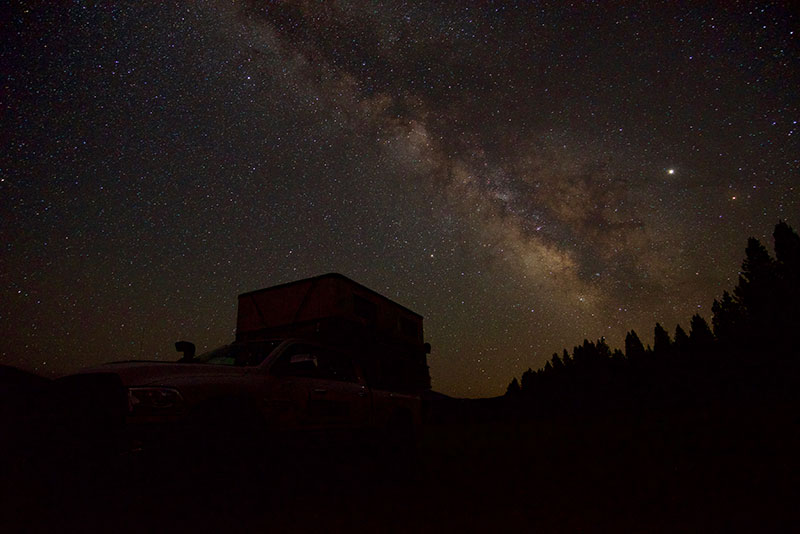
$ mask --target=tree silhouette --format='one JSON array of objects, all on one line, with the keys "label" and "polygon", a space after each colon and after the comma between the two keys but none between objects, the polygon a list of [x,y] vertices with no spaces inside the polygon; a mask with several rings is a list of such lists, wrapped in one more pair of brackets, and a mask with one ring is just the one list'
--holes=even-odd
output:
[{"label": "tree silhouette", "polygon": [[712,311],[713,315],[712,319],[713,331],[716,338],[728,344],[735,344],[740,337],[744,326],[744,317],[743,310],[739,302],[734,299],[728,291],[724,291],[722,297],[719,301],[715,299],[712,306]]},{"label": "tree silhouette", "polygon": [[558,353],[553,353],[551,360],[553,369],[556,371],[560,371],[564,369],[565,365],[561,358],[559,357]]},{"label": "tree silhouette", "polygon": [[634,330],[627,333],[625,340],[625,355],[630,360],[634,360],[642,357],[645,353],[644,347],[640,339]]},{"label": "tree silhouette", "polygon": [[525,393],[531,393],[534,387],[535,373],[530,367],[522,374],[521,381],[521,390]]},{"label": "tree silhouette", "polygon": [[570,368],[573,362],[573,361],[567,349],[563,349],[562,358],[563,364],[564,362],[565,367]]},{"label": "tree silhouette", "polygon": [[601,337],[595,345],[596,349],[596,355],[597,361],[602,362],[608,360],[611,356],[612,352],[604,337]]},{"label": "tree silhouette", "polygon": [[690,350],[697,352],[707,352],[713,349],[714,340],[714,336],[705,319],[697,313],[691,317],[689,338],[690,344]]},{"label": "tree silhouette", "polygon": [[662,357],[666,355],[670,350],[672,343],[668,332],[657,322],[654,328],[654,342],[653,351],[656,356]]},{"label": "tree silhouette", "polygon": [[800,326],[800,236],[789,226],[781,220],[776,226],[773,235],[775,242],[775,282],[777,286],[774,297],[771,328],[770,334],[773,338],[775,352],[787,356],[800,354],[794,335]]},{"label": "tree silhouette", "polygon": [[514,377],[508,386],[505,395],[508,397],[519,397],[521,392],[521,388],[519,383],[516,377]]},{"label": "tree silhouette", "polygon": [[673,345],[678,353],[683,353],[688,351],[690,342],[688,336],[682,327],[678,324],[675,329],[674,341]]},{"label": "tree silhouette", "polygon": [[796,276],[800,276],[800,237],[785,221],[779,221],[774,230],[773,235],[775,246],[775,252],[777,261],[787,266]]},{"label": "tree silhouette", "polygon": [[742,327],[743,341],[750,348],[765,342],[773,320],[771,299],[775,298],[775,268],[774,261],[758,239],[750,238],[745,252],[746,256],[743,262],[738,284],[734,290],[734,294],[746,318]]}]

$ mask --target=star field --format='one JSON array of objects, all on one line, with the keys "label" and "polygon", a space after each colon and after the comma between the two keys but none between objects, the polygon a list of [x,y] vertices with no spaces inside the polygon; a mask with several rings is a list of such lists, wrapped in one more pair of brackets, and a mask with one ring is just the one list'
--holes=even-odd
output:
[{"label": "star field", "polygon": [[465,6],[455,2],[238,2],[211,0],[183,3],[14,2],[3,39],[3,156],[1,169],[0,362],[54,375],[115,359],[177,359],[172,342],[191,338],[202,351],[233,340],[237,293],[332,271],[341,272],[424,315],[434,388],[450,395],[498,395],[519,369],[541,366],[552,353],[604,335],[611,346],[620,346],[626,330],[636,329],[646,343],[656,320],[671,330],[698,311],[709,319],[712,300],[734,285],[748,235],[766,242],[778,218],[800,227],[800,120],[797,12],[787,2],[721,3],[561,3],[491,2]]}]

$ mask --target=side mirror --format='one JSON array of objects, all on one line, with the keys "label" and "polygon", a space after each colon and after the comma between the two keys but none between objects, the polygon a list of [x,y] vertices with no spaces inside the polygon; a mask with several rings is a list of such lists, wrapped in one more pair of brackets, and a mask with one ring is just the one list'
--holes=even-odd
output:
[{"label": "side mirror", "polygon": [[179,341],[175,343],[176,351],[184,353],[178,362],[182,362],[186,363],[190,362],[194,359],[195,353],[196,348],[194,344],[188,341]]}]

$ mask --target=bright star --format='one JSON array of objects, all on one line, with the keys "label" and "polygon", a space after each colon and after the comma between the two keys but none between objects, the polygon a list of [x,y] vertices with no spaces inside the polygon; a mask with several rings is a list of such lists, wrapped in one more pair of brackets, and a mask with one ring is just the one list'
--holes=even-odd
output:
[{"label": "bright star", "polygon": [[675,174],[675,170],[671,168],[667,170],[667,172],[669,175],[673,175]]}]

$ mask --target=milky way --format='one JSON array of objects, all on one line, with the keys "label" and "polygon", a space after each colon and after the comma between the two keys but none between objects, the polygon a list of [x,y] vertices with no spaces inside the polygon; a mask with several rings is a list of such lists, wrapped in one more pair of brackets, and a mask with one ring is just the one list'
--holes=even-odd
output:
[{"label": "milky way", "polygon": [[434,387],[446,393],[473,396],[500,394],[514,373],[541,366],[551,353],[601,336],[618,347],[628,329],[636,329],[647,343],[656,320],[672,329],[698,311],[709,319],[712,300],[734,285],[748,235],[770,244],[770,231],[779,218],[799,227],[800,132],[798,14],[783,2],[724,5],[628,2],[621,5],[545,3],[353,2],[204,2],[174,4],[15,2],[3,43],[4,100],[2,181],[1,362],[52,375],[115,359],[175,359],[171,343],[180,338],[195,340],[201,350],[232,341],[237,293],[332,271],[341,272],[424,315]]}]

